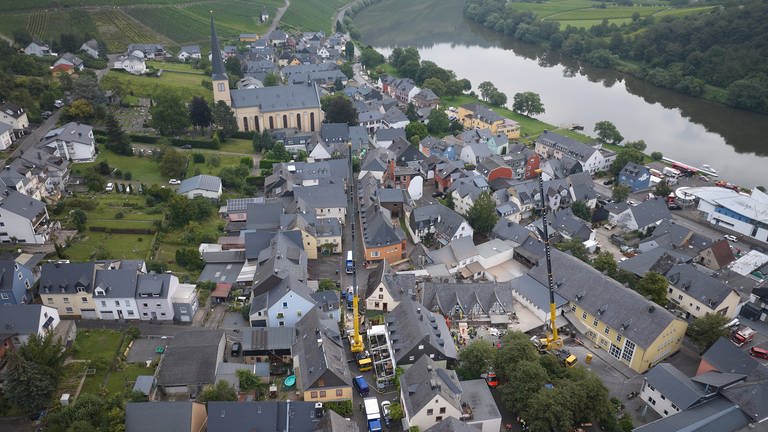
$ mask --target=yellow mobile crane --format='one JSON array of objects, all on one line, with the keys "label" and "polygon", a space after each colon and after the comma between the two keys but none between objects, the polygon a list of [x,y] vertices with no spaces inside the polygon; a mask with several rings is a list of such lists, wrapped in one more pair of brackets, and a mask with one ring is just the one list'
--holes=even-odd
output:
[{"label": "yellow mobile crane", "polygon": [[[368,357],[364,355],[365,349],[364,343],[360,332],[359,309],[359,297],[356,273],[355,251],[356,241],[356,226],[355,222],[357,217],[356,204],[357,199],[356,188],[356,183],[353,170],[352,155],[352,147],[351,142],[348,145],[349,183],[350,210],[351,214],[350,221],[351,237],[352,243],[351,247],[353,262],[352,278],[353,300],[353,333],[351,343],[351,353],[362,354],[364,359]],[[357,358],[358,364],[362,360],[359,354]]]},{"label": "yellow mobile crane", "polygon": [[545,198],[543,184],[543,180],[542,169],[535,170],[539,175],[539,187],[542,209],[543,234],[544,240],[547,272],[547,276],[550,304],[550,319],[549,328],[550,332],[546,338],[539,339],[537,345],[540,350],[550,350],[561,349],[563,346],[563,340],[558,336],[557,326],[555,322],[557,317],[555,300],[554,295],[554,284],[553,280],[551,260],[550,241],[548,233],[548,223],[547,219],[548,207]]}]

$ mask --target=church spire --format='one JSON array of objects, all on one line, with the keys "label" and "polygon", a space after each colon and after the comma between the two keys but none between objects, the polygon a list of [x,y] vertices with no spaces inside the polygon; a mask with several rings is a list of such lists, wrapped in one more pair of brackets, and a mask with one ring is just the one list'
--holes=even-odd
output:
[{"label": "church spire", "polygon": [[211,11],[211,30],[212,72],[212,81],[218,81],[222,80],[229,81],[225,71],[219,44],[214,23],[213,11]]}]

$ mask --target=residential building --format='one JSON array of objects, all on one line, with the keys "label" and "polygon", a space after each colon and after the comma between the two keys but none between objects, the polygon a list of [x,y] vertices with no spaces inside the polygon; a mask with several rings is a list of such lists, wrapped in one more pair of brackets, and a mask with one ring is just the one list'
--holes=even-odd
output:
[{"label": "residential building", "polygon": [[446,367],[447,362],[458,359],[458,353],[449,329],[443,316],[428,310],[415,301],[404,297],[396,308],[386,315],[385,320],[389,340],[391,340],[394,353],[395,366],[406,369],[415,363],[423,356],[428,357],[441,367]]},{"label": "residential building", "polygon": [[[637,372],[642,373],[679,350],[688,324],[634,291],[609,278],[580,260],[554,249],[551,256],[556,292],[568,301],[565,316],[583,336]],[[528,273],[542,285],[547,286],[547,275],[542,260],[538,260],[538,265]]]},{"label": "residential building", "polygon": [[454,203],[454,207],[455,211],[461,214],[466,214],[483,192],[489,191],[489,187],[485,179],[479,175],[475,175],[471,177],[464,177],[454,180],[449,190],[451,192]]},{"label": "residential building", "polygon": [[301,231],[303,246],[308,259],[317,259],[320,254],[324,255],[341,253],[342,241],[342,225],[337,219],[327,218],[318,218],[311,214],[295,214],[295,224],[289,227],[295,228]]},{"label": "residential building", "polygon": [[453,240],[463,237],[473,237],[473,229],[465,219],[460,214],[439,203],[427,205],[416,207],[409,213],[407,226],[412,236],[413,240],[417,243],[431,238],[432,242],[438,243],[444,246]]},{"label": "residential building", "polygon": [[299,130],[313,132],[319,129],[325,115],[321,109],[319,90],[315,84],[307,85],[291,85],[259,88],[230,90],[215,29],[213,15],[211,17],[212,77],[214,102],[223,101],[232,108],[240,131],[255,131],[270,130],[278,128],[295,128]]},{"label": "residential building", "polygon": [[0,243],[19,243],[42,244],[48,240],[50,233],[50,221],[45,204],[41,201],[6,187],[4,190],[0,190]]},{"label": "residential building", "polygon": [[305,186],[293,187],[293,193],[296,206],[298,212],[307,213],[313,213],[317,219],[336,219],[339,223],[344,224],[346,217],[348,203],[348,199],[344,184],[327,184],[323,185]]},{"label": "residential building", "polygon": [[[39,305],[17,304],[8,304],[1,306],[2,313],[0,313],[0,328],[3,336],[10,336],[11,340],[11,345],[16,346],[24,345],[29,340],[30,336],[36,335],[42,337],[52,332],[59,324],[60,320],[59,315],[56,309],[47,306]],[[0,351],[4,351],[1,345]]]},{"label": "residential building", "polygon": [[414,275],[392,273],[388,264],[385,262],[372,269],[368,276],[364,298],[367,310],[380,310],[386,312],[390,311],[396,308],[402,299],[414,292],[416,285],[416,280]]},{"label": "residential building", "polygon": [[137,282],[139,273],[136,268],[102,269],[96,271],[94,292],[93,297],[99,319],[110,320],[133,320],[141,318],[136,297]]},{"label": "residential building", "polygon": [[158,387],[166,396],[175,397],[191,394],[198,394],[205,386],[215,384],[215,378],[221,363],[223,362],[226,343],[224,330],[193,330],[179,333],[168,341],[157,374],[157,381]]},{"label": "residential building", "polygon": [[477,165],[476,169],[480,174],[484,176],[489,183],[497,179],[503,178],[510,179],[514,178],[514,173],[512,169],[501,156],[493,155],[494,156],[487,157],[481,160]]},{"label": "residential building", "polygon": [[7,259],[0,259],[0,306],[30,303],[33,298],[33,294],[31,290],[36,281],[36,276],[30,268],[13,260]]},{"label": "residential building", "polygon": [[27,45],[24,50],[24,54],[31,55],[40,57],[50,55],[56,55],[50,51],[50,47],[46,44],[40,41],[34,40]]},{"label": "residential building", "polygon": [[440,100],[438,96],[429,88],[423,88],[413,97],[413,101],[414,105],[418,108],[429,108],[434,109],[438,107]]},{"label": "residential building", "polygon": [[394,223],[388,211],[376,204],[361,209],[360,214],[360,218],[363,229],[363,243],[365,259],[368,262],[384,260],[391,264],[400,261],[406,257],[406,237],[400,226]]},{"label": "residential building", "polygon": [[[695,382],[670,363],[660,363],[649,370],[645,376],[640,394],[640,398],[662,417],[666,417],[690,408],[706,397],[714,396],[714,392],[708,395],[705,386]],[[741,375],[739,379],[745,377]]]},{"label": "residential building", "polygon": [[640,190],[644,190],[650,188],[650,177],[651,177],[649,168],[634,162],[628,162],[620,172],[618,178],[618,184],[629,187],[632,192],[636,192]]},{"label": "residential building", "polygon": [[247,327],[240,329],[242,337],[242,353],[243,361],[248,364],[265,363],[270,363],[278,359],[285,364],[290,364],[292,360],[291,349],[296,340],[296,329],[292,327]]},{"label": "residential building", "polygon": [[154,44],[151,43],[147,44],[129,44],[126,53],[142,57],[149,59],[153,59],[157,58],[161,59],[167,56],[168,54],[162,44]]},{"label": "residential building", "polygon": [[141,320],[174,320],[173,297],[179,284],[178,278],[170,274],[159,274],[152,273],[139,275],[136,290],[136,302],[137,302]]},{"label": "residential building", "polygon": [[631,206],[621,203],[605,206],[609,213],[609,221],[618,225],[627,230],[631,230],[646,231],[652,227],[656,227],[664,221],[671,218],[671,214],[663,198],[656,197],[642,202],[636,205]]},{"label": "residential building", "polygon": [[0,122],[0,150],[5,150],[10,147],[15,137],[12,126],[8,124]]},{"label": "residential building", "polygon": [[199,307],[196,285],[192,284],[179,284],[172,297],[172,303],[174,311],[174,320],[182,322],[192,322],[193,318]]},{"label": "residential building", "polygon": [[550,158],[563,159],[567,157],[575,159],[582,166],[582,171],[590,173],[592,175],[599,171],[606,170],[615,158],[615,153],[604,151],[599,148],[590,146],[575,140],[550,131],[545,131],[535,140],[535,150],[541,157],[546,159]]},{"label": "residential building", "polygon": [[94,39],[90,39],[81,45],[80,50],[90,56],[90,57],[98,59],[99,58],[100,50],[98,42]]},{"label": "residential building", "polygon": [[520,127],[518,123],[510,119],[500,116],[484,105],[478,104],[466,104],[459,107],[457,114],[459,120],[466,129],[483,129],[487,128],[491,130],[493,134],[503,134],[509,139],[518,139],[520,136]]},{"label": "residential building", "polygon": [[732,318],[736,316],[739,308],[740,298],[739,294],[722,281],[700,271],[690,264],[676,264],[665,274],[670,283],[667,295],[668,299],[685,312],[687,317],[701,317],[708,313],[722,315],[728,318]]},{"label": "residential building", "polygon": [[29,128],[29,123],[26,111],[22,108],[9,102],[4,103],[0,104],[0,123],[3,123],[11,125],[13,129],[18,130]]},{"label": "residential building", "polygon": [[61,317],[73,318],[98,319],[93,294],[96,265],[92,262],[80,263],[56,263],[43,263],[39,285],[39,294],[43,304],[56,309]]},{"label": "residential building", "polygon": [[123,70],[131,74],[136,75],[141,75],[145,74],[148,70],[145,58],[134,55],[120,56],[113,64],[112,69]]},{"label": "residential building", "polygon": [[407,141],[404,129],[400,128],[381,128],[375,131],[373,145],[377,148],[390,148],[397,138],[404,140],[407,144]]},{"label": "residential building", "polygon": [[421,303],[425,309],[436,312],[448,317],[453,321],[465,321],[470,322],[474,325],[505,325],[511,323],[515,314],[515,302],[512,288],[509,282],[498,283],[492,282],[456,283],[424,282],[421,289]]},{"label": "residential building", "polygon": [[349,400],[353,399],[352,380],[346,358],[346,352],[334,329],[322,325],[317,309],[314,309],[302,319],[297,327],[298,337],[291,350],[293,357],[294,373],[296,377],[296,389],[301,392],[304,401],[315,402],[325,402]]},{"label": "residential building", "polygon": [[153,402],[127,402],[125,409],[125,432],[202,432],[206,431],[207,413],[205,404],[193,401],[155,401]]},{"label": "residential building", "polygon": [[257,401],[209,402],[208,407],[209,412],[217,414],[208,417],[207,432],[253,431],[258,430],[304,432],[357,432],[358,428],[355,422],[348,421],[331,410],[326,410],[309,401]]},{"label": "residential building", "polygon": [[222,194],[222,183],[220,178],[216,176],[202,174],[188,178],[182,181],[177,190],[177,193],[185,196],[190,199],[200,196],[206,198],[218,200]]},{"label": "residential building", "polygon": [[96,155],[95,141],[92,126],[71,122],[59,128],[50,130],[44,137],[41,146],[51,149],[59,156],[72,162],[90,162],[94,160]]},{"label": "residential building", "polygon": [[289,275],[284,279],[271,275],[267,280],[262,282],[252,294],[250,310],[250,317],[251,327],[295,327],[298,321],[311,310],[315,307],[315,303],[311,296],[311,292],[306,284]]},{"label": "residential building", "polygon": [[445,246],[436,250],[428,252],[428,256],[431,262],[444,265],[448,272],[452,274],[459,272],[462,268],[467,267],[474,262],[478,261],[479,257],[478,251],[471,236],[467,237],[462,237],[452,240]]},{"label": "residential building", "polygon": [[71,53],[65,53],[54,63],[52,67],[55,68],[60,65],[71,66],[73,70],[82,71],[85,67],[83,60]]},{"label": "residential building", "polygon": [[190,59],[201,59],[201,50],[199,45],[189,45],[187,46],[182,46],[177,56],[178,59],[185,62]]}]

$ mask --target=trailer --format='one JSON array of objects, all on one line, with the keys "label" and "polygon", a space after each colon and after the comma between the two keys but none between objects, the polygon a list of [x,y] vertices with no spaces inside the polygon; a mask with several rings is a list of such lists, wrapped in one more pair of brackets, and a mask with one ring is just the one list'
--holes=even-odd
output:
[{"label": "trailer", "polygon": [[378,400],[374,397],[370,397],[363,400],[367,421],[368,428],[368,432],[379,432],[383,430],[382,427],[381,414],[379,410]]}]

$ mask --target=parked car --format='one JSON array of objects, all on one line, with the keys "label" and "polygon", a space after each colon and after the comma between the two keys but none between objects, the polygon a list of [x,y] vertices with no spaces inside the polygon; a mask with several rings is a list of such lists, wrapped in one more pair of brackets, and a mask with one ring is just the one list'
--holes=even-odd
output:
[{"label": "parked car", "polygon": [[242,350],[242,347],[240,342],[235,342],[232,344],[231,355],[233,357],[239,357]]},{"label": "parked car", "polygon": [[441,198],[445,195],[443,194],[445,193],[437,191],[433,193],[432,192],[432,197],[437,198]]},{"label": "parked car", "polygon": [[180,180],[176,179],[170,179],[169,182],[170,185],[178,185],[182,182]]},{"label": "parked car", "polygon": [[381,402],[381,415],[386,426],[390,426],[391,416],[390,410],[391,402],[387,400],[385,400]]},{"label": "parked car", "polygon": [[192,145],[188,144],[186,144],[180,147],[183,149],[192,149]]},{"label": "parked car", "polygon": [[614,182],[614,180],[612,179],[608,179],[603,182],[603,185],[612,185]]},{"label": "parked car", "polygon": [[114,184],[111,182],[109,182],[106,186],[105,191],[108,192],[112,192],[114,189]]},{"label": "parked car", "polygon": [[45,111],[41,113],[41,118],[46,119],[50,118],[52,116],[52,112],[50,111]]},{"label": "parked car", "polygon": [[63,100],[59,99],[57,99],[56,101],[55,99],[54,106],[57,108],[61,108],[65,105],[64,104]]},{"label": "parked car", "polygon": [[732,242],[737,242],[739,238],[733,235],[727,234],[728,235],[724,235],[724,238]]}]

